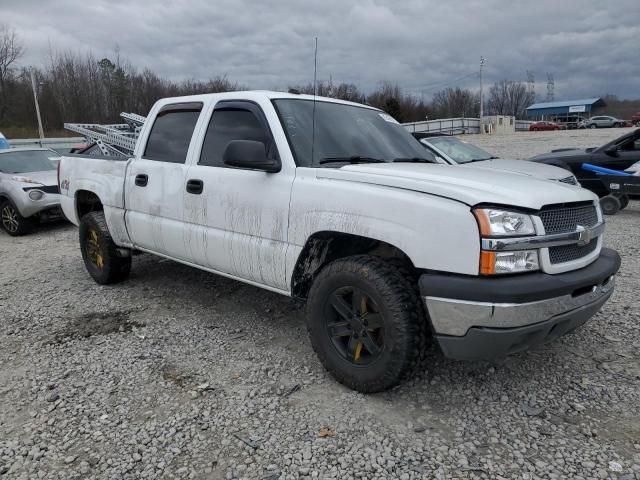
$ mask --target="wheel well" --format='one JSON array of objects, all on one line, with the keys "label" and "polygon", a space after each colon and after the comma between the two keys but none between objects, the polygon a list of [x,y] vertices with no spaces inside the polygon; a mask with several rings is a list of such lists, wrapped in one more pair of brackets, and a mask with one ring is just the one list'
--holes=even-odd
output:
[{"label": "wheel well", "polygon": [[354,255],[367,254],[374,255],[385,258],[394,258],[412,271],[416,270],[408,256],[401,250],[393,245],[382,241],[356,235],[330,231],[316,232],[308,239],[299,256],[292,275],[292,294],[294,298],[306,299],[314,279],[324,266],[337,259]]},{"label": "wheel well", "polygon": [[82,217],[88,213],[95,211],[102,211],[103,207],[102,203],[99,198],[95,193],[85,190],[81,190],[76,193],[76,209],[79,221]]}]

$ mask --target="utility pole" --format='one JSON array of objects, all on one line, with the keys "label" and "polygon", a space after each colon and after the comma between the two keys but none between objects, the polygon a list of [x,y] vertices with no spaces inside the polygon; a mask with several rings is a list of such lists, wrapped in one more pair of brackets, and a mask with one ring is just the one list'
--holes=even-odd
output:
[{"label": "utility pole", "polygon": [[479,115],[480,129],[480,133],[484,133],[483,124],[483,68],[485,63],[485,59],[482,55],[480,58],[480,108]]},{"label": "utility pole", "polygon": [[44,139],[44,136],[40,111],[38,101],[37,92],[33,66],[30,70],[30,74],[33,93],[38,123],[40,141],[40,145],[42,148],[42,143]]}]

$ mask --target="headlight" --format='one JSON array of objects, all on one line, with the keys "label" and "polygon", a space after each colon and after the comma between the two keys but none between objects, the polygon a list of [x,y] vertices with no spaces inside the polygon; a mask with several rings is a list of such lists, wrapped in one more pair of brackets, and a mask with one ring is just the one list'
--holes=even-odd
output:
[{"label": "headlight", "polygon": [[[536,234],[534,224],[530,215],[523,213],[493,208],[480,208],[473,211],[479,226],[481,237],[486,238],[527,236]],[[479,270],[481,275],[492,275],[519,273],[540,270],[538,250],[496,251],[480,250],[480,266]]]},{"label": "headlight", "polygon": [[490,208],[473,210],[480,228],[480,232],[483,237],[499,237],[512,236],[535,235],[535,228],[532,220],[529,215],[522,213]]},{"label": "headlight", "polygon": [[28,195],[31,200],[37,201],[42,199],[45,195],[45,193],[40,190],[30,190],[28,194]]},{"label": "headlight", "polygon": [[539,270],[538,250],[521,250],[523,251],[504,252],[482,251],[480,262],[480,273],[483,275],[491,275],[502,274],[519,273]]}]

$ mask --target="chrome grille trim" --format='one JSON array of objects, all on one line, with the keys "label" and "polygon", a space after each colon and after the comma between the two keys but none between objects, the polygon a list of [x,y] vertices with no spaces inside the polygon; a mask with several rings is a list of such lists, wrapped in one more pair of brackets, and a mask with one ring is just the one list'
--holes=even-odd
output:
[{"label": "chrome grille trim", "polygon": [[483,250],[498,251],[507,251],[524,250],[536,248],[545,248],[566,245],[577,245],[589,243],[593,239],[597,239],[604,231],[604,223],[600,223],[592,227],[586,228],[581,226],[569,232],[535,236],[504,238],[482,238],[481,245]]},{"label": "chrome grille trim", "polygon": [[562,183],[573,185],[577,185],[578,184],[576,179],[574,175],[559,179],[558,181]]}]

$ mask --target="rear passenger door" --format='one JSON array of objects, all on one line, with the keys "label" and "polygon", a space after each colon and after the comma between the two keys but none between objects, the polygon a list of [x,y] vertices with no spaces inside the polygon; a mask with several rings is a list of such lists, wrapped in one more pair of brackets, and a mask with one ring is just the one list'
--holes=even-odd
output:
[{"label": "rear passenger door", "polygon": [[134,245],[141,249],[183,260],[187,260],[183,222],[187,166],[186,161],[190,151],[194,130],[203,107],[203,103],[176,103],[163,106],[157,114],[143,150],[139,157],[133,160],[128,168],[125,189],[126,223],[129,235]]},{"label": "rear passenger door", "polygon": [[[249,140],[262,142],[269,158],[279,159],[278,149],[262,107],[250,101],[220,101],[215,104],[203,137],[202,146],[187,174],[187,182],[202,184],[202,190],[187,195],[185,202],[185,219],[188,235],[188,254],[192,262],[210,269],[281,290],[288,290],[285,271],[289,206],[291,189],[295,173],[295,166],[283,164],[280,171],[276,173],[228,167],[223,163],[223,154],[230,141],[237,140]],[[269,103],[265,108],[274,109]]]}]

